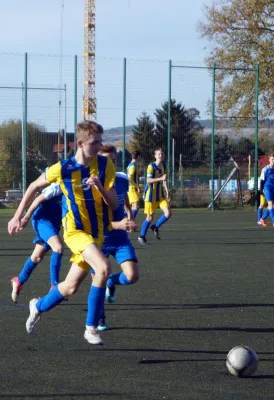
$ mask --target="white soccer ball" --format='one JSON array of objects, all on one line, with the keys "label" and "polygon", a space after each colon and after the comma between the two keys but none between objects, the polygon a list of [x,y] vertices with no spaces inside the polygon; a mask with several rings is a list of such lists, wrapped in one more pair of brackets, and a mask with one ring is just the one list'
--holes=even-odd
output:
[{"label": "white soccer ball", "polygon": [[233,375],[239,377],[247,377],[252,375],[256,370],[258,366],[258,361],[259,363],[258,357],[255,351],[251,348],[243,345],[239,345],[231,349],[227,355],[226,364],[228,371]]}]

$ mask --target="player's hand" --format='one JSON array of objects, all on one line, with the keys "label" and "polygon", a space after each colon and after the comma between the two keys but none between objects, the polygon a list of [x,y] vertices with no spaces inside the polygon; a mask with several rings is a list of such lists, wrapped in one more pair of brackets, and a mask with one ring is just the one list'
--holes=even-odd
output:
[{"label": "player's hand", "polygon": [[142,193],[141,192],[141,190],[138,186],[136,189],[138,194]]},{"label": "player's hand", "polygon": [[30,218],[26,215],[21,219],[20,229],[19,227],[19,229],[20,231],[24,229],[27,225],[29,221]]},{"label": "player's hand", "polygon": [[87,185],[93,186],[100,192],[102,191],[103,187],[100,180],[98,176],[94,175],[93,175],[91,176],[90,176],[86,182]]},{"label": "player's hand", "polygon": [[164,174],[161,178],[161,179],[163,182],[167,180],[167,174]]},{"label": "player's hand", "polygon": [[129,220],[126,218],[124,218],[124,219],[120,221],[120,224],[121,228],[119,228],[128,232],[132,232],[137,230],[137,223],[133,220]]},{"label": "player's hand", "polygon": [[20,230],[21,224],[21,220],[18,218],[13,217],[8,223],[8,233],[12,236],[17,232]]}]

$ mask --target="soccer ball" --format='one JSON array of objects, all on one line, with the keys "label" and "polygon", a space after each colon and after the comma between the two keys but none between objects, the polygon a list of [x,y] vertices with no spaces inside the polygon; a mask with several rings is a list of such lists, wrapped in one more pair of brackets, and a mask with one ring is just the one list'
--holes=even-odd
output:
[{"label": "soccer ball", "polygon": [[252,375],[256,370],[259,362],[258,357],[255,351],[251,348],[243,345],[239,345],[231,349],[227,355],[226,364],[228,371],[233,375],[239,377],[247,377]]}]

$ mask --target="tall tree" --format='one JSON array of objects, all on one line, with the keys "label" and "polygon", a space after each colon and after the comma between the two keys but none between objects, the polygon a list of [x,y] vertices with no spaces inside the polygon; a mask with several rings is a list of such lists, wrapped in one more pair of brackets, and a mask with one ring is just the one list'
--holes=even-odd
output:
[{"label": "tall tree", "polygon": [[213,49],[205,61],[211,67],[215,61],[219,67],[234,68],[239,70],[217,69],[216,73],[217,91],[217,102],[220,114],[228,114],[243,118],[249,118],[254,115],[255,83],[255,72],[251,70],[258,62],[260,66],[260,111],[262,116],[272,115],[274,106],[274,92],[273,88],[274,64],[274,4],[273,0],[216,0],[213,6],[205,6],[205,13],[206,21],[199,22],[199,29],[201,36],[213,42]]},{"label": "tall tree", "polygon": [[[174,139],[174,154],[175,168],[179,166],[180,153],[181,154],[182,162],[184,167],[190,166],[197,161],[197,137],[202,132],[202,128],[198,120],[199,116],[199,111],[194,108],[186,109],[181,103],[177,103],[173,98],[171,101],[171,139]],[[157,125],[157,130],[163,139],[161,147],[162,146],[167,154],[168,117],[168,102],[165,102],[160,109],[156,109],[155,114]]]},{"label": "tall tree", "polygon": [[137,119],[137,124],[133,126],[132,131],[132,139],[131,144],[132,150],[140,150],[142,154],[142,160],[145,165],[150,162],[154,159],[154,150],[158,147],[162,147],[162,135],[155,127],[154,123],[149,115],[144,111]]}]

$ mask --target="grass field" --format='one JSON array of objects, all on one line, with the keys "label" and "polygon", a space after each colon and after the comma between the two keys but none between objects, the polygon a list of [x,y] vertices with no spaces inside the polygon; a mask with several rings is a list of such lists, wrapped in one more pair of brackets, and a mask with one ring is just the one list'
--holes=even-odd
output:
[{"label": "grass field", "polygon": [[[118,288],[116,305],[106,305],[108,323],[112,329],[103,333],[104,345],[97,347],[88,344],[83,338],[89,280],[84,282],[78,293],[52,311],[43,315],[35,333],[28,335],[25,330],[25,322],[28,315],[28,301],[32,298],[45,294],[49,288],[48,255],[37,269],[21,293],[19,304],[15,305],[10,301],[9,279],[18,273],[24,261],[31,254],[33,233],[30,227],[13,238],[9,237],[6,230],[8,215],[4,213],[0,214],[1,255],[0,296],[1,335],[0,358],[1,372],[0,399],[125,400],[157,400],[162,399],[179,400],[274,400],[274,352],[272,338],[274,331],[274,298],[273,260],[274,228],[270,227],[265,229],[257,226],[255,212],[210,212],[205,210],[196,212],[174,211],[173,217],[161,230],[162,240],[158,241],[149,232],[148,237],[150,245],[142,248],[137,242],[137,232],[130,235],[135,245],[141,268],[141,279],[136,285]],[[225,364],[226,353],[237,344],[250,345],[257,353],[260,359],[258,373],[247,379],[238,379],[228,374]],[[69,253],[67,249],[63,258],[62,277],[66,274],[69,264]],[[113,262],[113,271],[118,268]],[[144,218],[140,214],[139,223]]]}]

